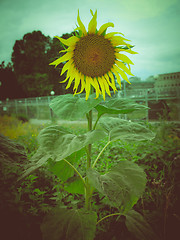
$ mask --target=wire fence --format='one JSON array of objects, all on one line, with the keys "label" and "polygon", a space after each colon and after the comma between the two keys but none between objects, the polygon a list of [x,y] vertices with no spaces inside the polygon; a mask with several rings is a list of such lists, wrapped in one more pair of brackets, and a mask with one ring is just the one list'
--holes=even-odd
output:
[{"label": "wire fence", "polygon": [[[23,116],[29,119],[35,119],[48,120],[56,117],[52,112],[49,106],[51,100],[57,96],[45,96],[43,97],[16,99],[12,100],[6,99],[6,101],[0,101],[0,115],[6,115]],[[126,98],[131,99],[139,103],[144,105],[149,106],[153,103],[155,104],[162,100],[167,102],[170,106],[174,105],[174,110],[177,116],[175,116],[176,120],[180,120],[180,88],[177,88],[172,91],[160,92],[160,93],[153,88],[151,89],[144,89],[124,90],[112,95],[112,97],[121,98]],[[144,119],[148,120],[150,112],[146,111],[141,113],[139,111],[138,115],[128,115],[129,118],[140,119]],[[154,110],[150,110],[156,112],[159,110],[155,108]],[[107,95],[107,99],[109,98]]]}]

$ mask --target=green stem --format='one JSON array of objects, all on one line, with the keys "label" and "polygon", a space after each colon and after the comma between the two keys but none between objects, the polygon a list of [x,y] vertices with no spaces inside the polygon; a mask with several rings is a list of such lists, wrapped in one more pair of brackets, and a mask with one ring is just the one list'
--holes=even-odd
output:
[{"label": "green stem", "polygon": [[[89,183],[87,176],[86,179],[86,184],[85,199],[85,206],[87,210],[90,210],[91,206],[91,195],[92,195],[91,191],[91,187]],[[91,166],[91,145],[90,143],[87,147],[87,159],[86,172]],[[88,131],[92,131],[92,110],[87,114],[88,126]]]},{"label": "green stem", "polygon": [[104,217],[97,222],[96,225],[98,224],[105,219],[109,217],[115,216],[118,215],[123,215],[120,213],[113,213],[115,214],[111,214]]},{"label": "green stem", "polygon": [[92,166],[92,168],[94,168],[101,155],[106,148],[111,142],[112,141],[108,141],[107,144],[106,144],[98,155],[95,161]]},{"label": "green stem", "polygon": [[72,167],[74,171],[78,174],[82,181],[86,189],[86,187],[87,187],[85,182],[82,176],[74,166],[69,162],[65,159],[63,159],[70,167],[71,165],[71,169]]},{"label": "green stem", "polygon": [[93,129],[94,131],[99,120],[102,115],[103,114],[99,115],[98,113],[98,116],[94,125]]}]

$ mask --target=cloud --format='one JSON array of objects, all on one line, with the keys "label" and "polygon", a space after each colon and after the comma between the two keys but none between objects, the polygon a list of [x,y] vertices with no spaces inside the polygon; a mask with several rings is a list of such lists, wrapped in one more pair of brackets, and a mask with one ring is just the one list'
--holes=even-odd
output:
[{"label": "cloud", "polygon": [[126,38],[130,39],[135,46],[134,50],[140,53],[131,57],[135,64],[132,68],[133,73],[143,78],[143,79],[155,73],[166,71],[170,72],[177,71],[180,65],[178,60],[180,52],[179,39],[180,38],[179,23],[180,19],[179,12],[180,3],[176,0],[101,0],[68,0],[64,1],[60,0],[33,0],[29,1],[19,0],[0,0],[0,13],[1,23],[0,46],[0,61],[5,60],[9,61],[11,56],[13,46],[16,40],[22,39],[24,34],[37,30],[41,30],[43,34],[53,36],[71,32],[76,27],[77,11],[79,7],[81,19],[87,28],[91,18],[90,9],[94,10],[98,9],[98,28],[104,23],[109,22],[113,22],[115,26],[107,31],[115,31],[124,33]]}]

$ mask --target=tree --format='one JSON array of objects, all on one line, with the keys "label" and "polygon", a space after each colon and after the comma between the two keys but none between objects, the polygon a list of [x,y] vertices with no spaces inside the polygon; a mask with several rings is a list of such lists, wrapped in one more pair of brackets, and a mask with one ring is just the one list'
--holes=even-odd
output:
[{"label": "tree", "polygon": [[[49,95],[52,90],[58,95],[65,94],[65,84],[60,84],[58,83],[66,78],[66,74],[60,75],[60,71],[64,64],[59,65],[55,70],[52,66],[49,66],[49,63],[53,61],[59,57],[59,53],[63,48],[60,42],[56,38],[52,39],[48,36],[43,35],[41,31],[33,31],[32,33],[28,33],[24,35],[23,39],[16,41],[13,48],[12,59],[14,71],[18,82],[22,87],[24,91],[28,97],[35,97],[40,96]],[[63,34],[62,37],[67,38],[73,34]],[[70,88],[68,92],[72,92],[72,88]]]},{"label": "tree", "polygon": [[0,99],[3,100],[7,99],[7,98],[11,99],[18,98],[26,97],[26,96],[22,89],[19,85],[16,78],[13,70],[11,62],[6,65],[5,64],[4,60],[0,65]]}]

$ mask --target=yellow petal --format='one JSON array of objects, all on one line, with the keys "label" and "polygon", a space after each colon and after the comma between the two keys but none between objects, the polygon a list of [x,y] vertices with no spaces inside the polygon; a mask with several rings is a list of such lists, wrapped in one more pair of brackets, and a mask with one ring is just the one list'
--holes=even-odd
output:
[{"label": "yellow petal", "polygon": [[119,61],[115,61],[115,64],[124,71],[128,74],[133,76],[133,75],[130,71],[123,63]]},{"label": "yellow petal", "polygon": [[67,76],[65,80],[58,82],[61,83],[65,83],[69,78],[69,76]]},{"label": "yellow petal", "polygon": [[92,85],[96,91],[96,99],[98,97],[100,92],[98,84],[95,84],[98,82],[95,82],[93,78],[88,76],[86,76],[86,82],[89,82],[91,86]]},{"label": "yellow petal", "polygon": [[98,82],[96,78],[94,78],[94,83],[96,91],[96,98],[100,97],[99,96],[100,93],[101,95],[101,93]]},{"label": "yellow petal", "polygon": [[137,52],[133,51],[130,49],[123,49],[118,47],[114,49],[116,50],[114,51],[118,52],[122,52],[122,51],[132,54],[139,54]]},{"label": "yellow petal", "polygon": [[88,81],[87,80],[85,86],[86,96],[86,100],[88,100],[90,92],[90,82]]},{"label": "yellow petal", "polygon": [[121,80],[119,75],[118,72],[116,72],[112,67],[112,70],[116,77],[117,82],[119,85],[121,90]]},{"label": "yellow petal", "polygon": [[127,44],[127,43],[123,41],[122,37],[118,36],[115,36],[110,39],[112,44],[115,46],[124,45],[128,47],[131,45],[129,44]]},{"label": "yellow petal", "polygon": [[95,34],[97,26],[97,9],[91,20],[89,23],[88,28],[88,33],[91,34]]},{"label": "yellow petal", "polygon": [[78,40],[79,42],[79,38],[75,36],[69,37],[71,38],[66,39],[60,38],[62,37],[55,36],[55,38],[56,38],[65,45],[67,46],[71,46],[74,45]]},{"label": "yellow petal", "polygon": [[71,50],[71,52],[75,49],[75,45],[73,45],[64,50],[59,51],[59,53],[64,52],[70,52]]},{"label": "yellow petal", "polygon": [[69,81],[66,87],[67,90],[71,85],[71,84],[75,77],[75,73],[77,70],[76,69],[72,67],[72,69],[71,67],[69,72],[70,76]]},{"label": "yellow petal", "polygon": [[90,8],[91,15],[93,16],[94,15],[92,10]]},{"label": "yellow petal", "polygon": [[99,30],[98,33],[100,35],[109,27],[114,27],[114,24],[112,23],[106,23],[102,25]]},{"label": "yellow petal", "polygon": [[124,36],[125,35],[119,32],[111,32],[107,34],[106,33],[105,38],[111,38],[116,34],[120,34]]},{"label": "yellow petal", "polygon": [[81,84],[81,90],[76,94],[78,94],[82,93],[85,88],[85,86],[84,75],[80,73],[78,74],[80,74]]},{"label": "yellow petal", "polygon": [[103,98],[105,101],[105,89],[103,81],[101,77],[99,77],[97,78],[101,88],[102,96],[103,94]]},{"label": "yellow petal", "polygon": [[68,83],[66,87],[67,90],[71,85],[72,81],[73,81],[74,77],[71,76],[69,79]]},{"label": "yellow petal", "polygon": [[61,75],[70,68],[73,61],[71,58],[66,64],[65,63],[62,69],[61,72],[60,76]]},{"label": "yellow petal", "polygon": [[115,53],[116,58],[128,64],[130,64],[134,65],[134,63],[125,55],[119,53]]},{"label": "yellow petal", "polygon": [[67,53],[61,57],[49,64],[50,65],[55,65],[56,66],[63,62],[70,60],[72,57],[72,52],[69,52]]},{"label": "yellow petal", "polygon": [[78,14],[77,19],[80,29],[84,35],[87,35],[87,32],[85,27],[80,18],[79,13],[79,8],[78,10]]},{"label": "yellow petal", "polygon": [[124,80],[125,80],[130,84],[131,84],[128,79],[127,75],[120,69],[115,65],[113,67],[115,71],[116,71],[121,75]]},{"label": "yellow petal", "polygon": [[80,75],[78,71],[76,71],[75,76],[75,82],[73,90],[75,91],[75,95],[76,94],[80,81]]},{"label": "yellow petal", "polygon": [[[115,91],[117,91],[114,80],[114,76],[113,79],[111,79],[112,81],[111,83],[108,75],[109,74],[105,74],[104,76],[108,83],[112,88],[115,94]],[[112,74],[112,73],[111,72],[111,74]]]},{"label": "yellow petal", "polygon": [[110,97],[111,97],[110,88],[109,90],[109,85],[106,80],[104,76],[100,77],[102,78],[105,88],[105,90]]}]

